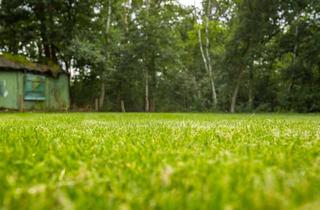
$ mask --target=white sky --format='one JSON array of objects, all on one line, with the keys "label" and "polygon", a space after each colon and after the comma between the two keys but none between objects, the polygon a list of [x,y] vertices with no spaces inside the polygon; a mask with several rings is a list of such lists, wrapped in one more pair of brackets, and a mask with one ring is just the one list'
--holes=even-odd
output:
[{"label": "white sky", "polygon": [[201,4],[201,0],[178,0],[179,2],[187,6],[193,6],[195,3],[196,7],[200,8]]}]

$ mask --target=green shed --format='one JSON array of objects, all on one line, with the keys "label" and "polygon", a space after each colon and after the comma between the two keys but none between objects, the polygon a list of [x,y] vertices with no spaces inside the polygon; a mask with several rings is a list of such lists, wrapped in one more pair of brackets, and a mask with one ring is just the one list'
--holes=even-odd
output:
[{"label": "green shed", "polygon": [[69,82],[69,74],[63,71],[58,66],[51,67],[47,65],[43,65],[29,62],[28,63],[24,62],[14,61],[4,56],[0,55],[0,109],[18,110],[22,111],[25,110],[48,111],[64,111],[68,110],[70,105]]}]

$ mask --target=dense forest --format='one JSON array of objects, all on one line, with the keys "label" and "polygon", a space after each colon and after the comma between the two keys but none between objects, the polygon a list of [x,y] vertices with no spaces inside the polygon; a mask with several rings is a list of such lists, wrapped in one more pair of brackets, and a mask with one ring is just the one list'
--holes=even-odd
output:
[{"label": "dense forest", "polygon": [[172,112],[182,111],[195,112],[292,112],[320,112],[320,0],[204,0],[201,7],[185,6],[174,0],[0,0],[0,52],[25,56],[33,62],[54,62],[60,65],[63,70],[70,72],[72,107],[77,110],[121,111]]}]

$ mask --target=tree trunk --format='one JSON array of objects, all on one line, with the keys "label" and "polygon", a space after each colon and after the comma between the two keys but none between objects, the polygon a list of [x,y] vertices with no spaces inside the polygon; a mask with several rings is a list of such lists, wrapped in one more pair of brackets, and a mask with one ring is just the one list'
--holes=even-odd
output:
[{"label": "tree trunk", "polygon": [[101,110],[104,104],[105,98],[105,84],[103,80],[101,83],[101,87],[99,101],[99,110]]},{"label": "tree trunk", "polygon": [[153,52],[151,55],[152,57],[150,61],[150,67],[149,65],[150,75],[151,73],[149,80],[150,91],[149,95],[150,99],[150,112],[155,112],[156,108],[156,101],[157,83],[156,69],[155,56],[156,54]]},{"label": "tree trunk", "polygon": [[39,41],[37,42],[38,52],[38,60],[40,61],[42,59],[43,53],[43,46],[41,41]]},{"label": "tree trunk", "polygon": [[52,42],[52,35],[50,32],[50,27],[53,27],[54,23],[53,23],[50,11],[49,11],[47,3],[43,2],[44,1],[39,1],[35,6],[34,12],[40,24],[40,34],[42,41],[43,49],[45,57],[46,58],[51,60],[57,62],[57,53],[58,49],[57,48]]},{"label": "tree trunk", "polygon": [[108,50],[108,45],[109,39],[108,41],[109,35],[109,30],[110,30],[112,7],[111,9],[112,0],[110,0],[108,1],[108,5],[107,18],[105,28],[105,37],[106,41],[105,48],[105,60],[103,64],[103,68],[101,69],[105,70],[101,73],[101,82],[99,102],[99,109],[101,110],[104,104],[106,91],[105,89],[106,75],[105,77],[106,72],[104,71],[108,71],[108,63],[110,58],[110,54]]},{"label": "tree trunk", "polygon": [[156,108],[156,95],[155,97],[156,91],[156,79],[155,72],[152,71],[152,75],[150,79],[149,86],[150,93],[149,94],[149,101],[150,105],[149,110],[151,112],[155,112]]},{"label": "tree trunk", "polygon": [[121,100],[120,104],[121,102],[121,112],[126,112],[124,100]]},{"label": "tree trunk", "polygon": [[[212,94],[213,108],[216,108],[217,106],[217,95],[215,85],[214,80],[212,76],[210,76],[211,92]],[[212,75],[212,71],[211,73],[208,75]]]},{"label": "tree trunk", "polygon": [[[144,76],[145,76],[145,107],[145,112],[149,112],[150,110],[150,95],[149,78],[149,72],[148,65],[146,65],[145,72]],[[147,18],[149,15],[149,0],[144,0],[143,3],[146,9],[147,13]],[[146,22],[146,26],[148,26],[148,22]],[[145,35],[147,36],[146,38],[148,39],[148,34]]]},{"label": "tree trunk", "polygon": [[99,110],[99,99],[97,98],[96,97],[94,103],[95,101],[95,111],[98,112]]},{"label": "tree trunk", "polygon": [[50,46],[47,34],[47,30],[45,24],[43,20],[40,20],[41,24],[40,29],[40,33],[42,40],[43,47],[44,51],[44,54],[46,58],[51,59],[51,53]]},{"label": "tree trunk", "polygon": [[150,102],[150,112],[155,112],[156,108],[155,107],[155,101],[154,96],[153,98]]},{"label": "tree trunk", "polygon": [[58,60],[57,55],[58,49],[55,45],[51,43],[50,46],[50,50],[51,58],[50,59],[56,63],[58,63]]},{"label": "tree trunk", "polygon": [[248,90],[248,110],[251,112],[253,108],[253,62],[251,62],[249,70],[249,83],[248,87],[249,85]]},{"label": "tree trunk", "polygon": [[71,67],[71,59],[65,58],[64,62],[65,64],[66,71],[69,73],[71,73],[70,69]]},{"label": "tree trunk", "polygon": [[124,20],[125,30],[127,34],[129,31],[129,25],[128,20],[130,17],[130,11],[132,7],[132,0],[127,0],[125,7],[126,7],[125,11]]},{"label": "tree trunk", "polygon": [[208,1],[207,8],[207,14],[205,18],[205,34],[206,40],[205,51],[202,42],[201,29],[198,30],[198,33],[199,45],[202,57],[205,67],[206,70],[208,74],[211,88],[212,105],[215,109],[218,103],[216,90],[215,85],[213,72],[212,67],[212,63],[209,51],[210,46],[209,31],[209,15],[211,14],[210,10],[211,6],[211,1]]},{"label": "tree trunk", "polygon": [[149,94],[149,78],[148,71],[146,68],[145,73],[145,111],[148,112],[150,111]]},{"label": "tree trunk", "polygon": [[233,113],[235,112],[235,110],[237,99],[238,94],[240,86],[241,80],[242,72],[241,72],[238,77],[236,82],[235,89],[234,89],[231,101],[230,112]]},{"label": "tree trunk", "polygon": [[108,2],[108,10],[106,24],[106,29],[105,27],[106,32],[105,32],[107,36],[109,33],[109,32],[111,20],[112,6],[111,8],[112,1],[110,0]]},{"label": "tree trunk", "polygon": [[[241,76],[242,78],[243,71],[245,67],[245,63],[241,63],[239,69],[239,73],[237,78],[235,82],[235,88],[232,95],[231,101],[230,112],[233,113],[235,112],[236,104],[239,90],[241,81]],[[243,52],[242,56],[241,56],[243,61],[245,60],[246,56],[248,53],[250,49],[251,44],[250,39],[247,43],[247,45]]]},{"label": "tree trunk", "polygon": [[216,108],[217,102],[217,95],[214,81],[214,77],[212,68],[212,64],[211,57],[209,51],[210,46],[209,33],[209,22],[210,18],[209,17],[211,14],[211,1],[209,0],[207,4],[207,12],[205,28],[206,40],[206,54],[208,66],[208,72],[209,74],[211,87],[212,95],[213,108]]},{"label": "tree trunk", "polygon": [[200,49],[202,57],[205,67],[206,71],[208,72],[210,83],[211,88],[211,92],[213,107],[216,108],[217,102],[217,95],[214,81],[213,77],[213,73],[211,64],[211,60],[207,58],[208,56],[207,57],[208,53],[209,55],[208,44],[206,48],[207,53],[205,55],[203,48],[202,40],[201,35],[201,31],[199,28],[198,32],[198,36]]},{"label": "tree trunk", "polygon": [[[295,43],[293,51],[293,58],[291,64],[291,65],[295,65],[296,63],[297,56],[298,44],[298,38],[299,32],[298,25],[296,25],[295,30]],[[295,81],[296,74],[295,70],[295,66],[292,70],[291,77],[291,81],[289,83],[288,90],[289,94],[291,94]]]}]

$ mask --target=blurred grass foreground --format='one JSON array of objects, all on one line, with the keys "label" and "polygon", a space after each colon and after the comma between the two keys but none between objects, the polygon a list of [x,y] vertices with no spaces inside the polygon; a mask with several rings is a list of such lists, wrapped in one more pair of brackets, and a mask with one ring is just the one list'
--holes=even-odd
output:
[{"label": "blurred grass foreground", "polygon": [[0,210],[19,209],[128,209],[198,209],[230,210],[237,209],[284,209],[315,210],[320,208],[320,115],[243,115],[204,114],[79,114],[0,114]]}]

